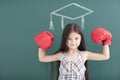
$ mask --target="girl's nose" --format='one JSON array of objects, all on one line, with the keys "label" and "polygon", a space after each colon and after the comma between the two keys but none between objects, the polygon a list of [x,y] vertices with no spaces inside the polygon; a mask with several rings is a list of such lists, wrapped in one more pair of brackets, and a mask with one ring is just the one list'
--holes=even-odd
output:
[{"label": "girl's nose", "polygon": [[72,43],[75,43],[75,40],[72,40]]}]

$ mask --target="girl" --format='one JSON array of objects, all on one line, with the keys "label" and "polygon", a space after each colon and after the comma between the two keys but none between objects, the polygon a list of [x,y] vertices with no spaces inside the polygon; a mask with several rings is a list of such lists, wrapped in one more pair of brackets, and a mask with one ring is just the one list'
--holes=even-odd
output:
[{"label": "girl", "polygon": [[50,62],[57,61],[58,67],[57,66],[57,71],[59,70],[58,76],[58,80],[87,80],[89,79],[88,76],[87,64],[87,60],[106,60],[110,58],[109,45],[107,44],[103,45],[102,49],[102,53],[96,53],[88,51],[86,51],[84,38],[83,35],[83,34],[79,26],[78,25],[73,23],[74,24],[70,24],[66,25],[66,26],[63,31],[61,46],[60,47],[54,54],[50,55],[46,55],[45,50],[44,50],[41,48],[39,48],[39,53],[38,51],[39,55],[38,56],[40,61],[43,62]]}]

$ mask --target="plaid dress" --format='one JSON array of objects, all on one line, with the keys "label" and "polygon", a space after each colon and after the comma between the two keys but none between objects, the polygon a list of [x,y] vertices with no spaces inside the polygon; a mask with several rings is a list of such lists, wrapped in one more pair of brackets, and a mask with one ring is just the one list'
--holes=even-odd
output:
[{"label": "plaid dress", "polygon": [[62,54],[60,60],[61,61],[59,70],[60,74],[58,78],[58,80],[85,80],[85,73],[86,67],[85,69],[84,62],[83,55],[81,51],[79,51],[76,58],[75,58],[70,61],[67,60],[66,57],[65,53]]}]

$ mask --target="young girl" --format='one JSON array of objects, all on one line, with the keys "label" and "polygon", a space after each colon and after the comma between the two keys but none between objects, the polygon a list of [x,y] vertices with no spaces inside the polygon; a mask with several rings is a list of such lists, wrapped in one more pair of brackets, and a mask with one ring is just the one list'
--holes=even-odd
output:
[{"label": "young girl", "polygon": [[111,42],[110,41],[106,43],[105,40],[103,42],[102,53],[96,53],[88,51],[86,51],[84,38],[83,35],[83,34],[79,26],[78,25],[73,23],[74,24],[70,24],[66,25],[66,26],[63,31],[62,40],[60,47],[54,54],[48,55],[44,52],[46,51],[41,48],[39,48],[39,53],[38,51],[39,55],[38,56],[40,61],[43,62],[49,62],[58,61],[58,64],[60,64],[57,70],[59,70],[58,80],[88,80],[87,66],[85,66],[87,62],[87,60],[108,60],[110,57],[109,46]]}]

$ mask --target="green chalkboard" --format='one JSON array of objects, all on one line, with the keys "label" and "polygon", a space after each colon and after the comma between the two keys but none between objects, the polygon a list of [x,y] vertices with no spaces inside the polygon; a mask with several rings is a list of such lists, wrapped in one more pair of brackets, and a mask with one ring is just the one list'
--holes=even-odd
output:
[{"label": "green chalkboard", "polygon": [[[110,31],[113,36],[112,46],[111,44],[110,49],[111,56],[110,60],[104,61],[89,61],[89,71],[91,80],[120,80],[120,69],[119,71],[120,65],[120,49],[119,51],[120,45],[119,46],[120,36],[119,38],[120,30],[120,0],[0,0],[0,80],[49,80],[50,76],[49,77],[50,67],[50,63],[45,63],[39,62],[38,57],[38,48],[35,42],[34,41],[34,36],[38,33],[42,31],[47,30],[51,32],[54,36],[54,41],[52,46],[48,51],[47,49],[47,54],[52,53],[58,49],[61,41],[62,30],[61,25],[62,27],[61,19],[63,19],[61,16],[54,15],[53,14],[52,19],[54,26],[54,30],[50,30],[50,14],[51,12],[71,3],[75,3],[79,5],[81,5],[93,11],[92,13],[88,15],[83,18],[79,18],[74,20],[72,18],[72,20],[65,18],[64,19],[64,26],[68,23],[76,23],[81,26],[84,25],[84,26],[83,30],[86,44],[87,50],[96,52],[100,52],[102,48],[102,45],[97,45],[92,42],[91,37],[91,31],[95,28],[99,27],[103,27]],[[86,11],[79,10],[83,13],[77,12],[79,11],[78,7],[77,10],[75,7],[71,7],[69,12],[72,12],[73,9],[75,11],[71,14],[69,14],[68,11],[64,11],[64,9],[61,13],[59,10],[57,14],[68,15],[73,18],[77,17],[86,13]],[[83,24],[82,22],[83,19]]]}]

